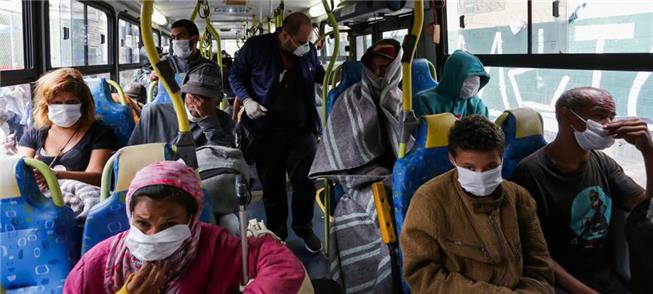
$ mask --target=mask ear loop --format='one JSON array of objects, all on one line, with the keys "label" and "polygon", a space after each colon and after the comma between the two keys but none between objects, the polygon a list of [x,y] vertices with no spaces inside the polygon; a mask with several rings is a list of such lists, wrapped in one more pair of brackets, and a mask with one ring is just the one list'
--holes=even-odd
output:
[{"label": "mask ear loop", "polygon": [[[568,111],[572,113],[585,124],[585,127],[587,131],[587,126],[588,124],[586,119],[585,119],[573,110],[571,108],[567,107]],[[575,129],[577,128],[574,128],[573,124],[570,123],[570,127],[576,132],[581,132]]]}]

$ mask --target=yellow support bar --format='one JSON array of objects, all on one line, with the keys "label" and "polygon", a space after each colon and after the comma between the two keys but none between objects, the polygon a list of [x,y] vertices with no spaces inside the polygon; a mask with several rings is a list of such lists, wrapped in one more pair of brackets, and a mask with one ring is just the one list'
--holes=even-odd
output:
[{"label": "yellow support bar", "polygon": [[123,90],[121,86],[116,82],[110,79],[106,79],[107,83],[116,89],[117,92],[120,98],[121,104],[124,105],[128,105],[126,95]]},{"label": "yellow support bar", "polygon": [[153,101],[154,99],[154,91],[158,86],[158,81],[154,80],[156,81],[151,81],[148,87],[147,92],[147,103],[149,103]]},{"label": "yellow support bar", "polygon": [[203,0],[198,0],[192,12],[192,14],[190,19],[193,23],[194,22],[198,14],[199,8],[202,1]]},{"label": "yellow support bar", "polygon": [[24,163],[28,166],[35,169],[41,173],[46,181],[49,191],[50,191],[52,200],[55,206],[60,207],[64,207],[64,202],[62,194],[59,185],[58,181],[54,173],[46,164],[41,161],[37,159],[24,157]]},{"label": "yellow support bar", "polygon": [[163,76],[157,65],[160,60],[160,57],[155,48],[152,33],[151,19],[153,12],[153,0],[143,0],[142,3],[140,18],[141,34],[145,50],[149,61],[160,80],[163,84],[170,97],[177,116],[178,124],[180,133],[188,133],[190,130],[188,117],[187,117],[183,102],[179,92],[173,92],[165,79],[161,78]]},{"label": "yellow support bar", "polygon": [[372,184],[372,189],[374,197],[374,201],[377,212],[378,221],[383,242],[386,244],[394,244],[397,240],[396,233],[394,227],[394,222],[392,218],[390,207],[390,203],[388,199],[384,184],[381,181],[376,183]]}]

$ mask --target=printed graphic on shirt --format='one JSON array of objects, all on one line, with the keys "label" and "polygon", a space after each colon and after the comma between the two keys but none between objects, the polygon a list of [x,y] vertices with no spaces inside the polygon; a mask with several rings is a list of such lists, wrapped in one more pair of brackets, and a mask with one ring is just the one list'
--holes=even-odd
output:
[{"label": "printed graphic on shirt", "polygon": [[607,196],[603,189],[598,186],[592,186],[581,191],[575,198],[571,207],[571,211],[570,228],[575,232],[576,236],[570,243],[587,248],[594,248],[600,244],[600,240],[608,234],[612,205],[611,198]]}]

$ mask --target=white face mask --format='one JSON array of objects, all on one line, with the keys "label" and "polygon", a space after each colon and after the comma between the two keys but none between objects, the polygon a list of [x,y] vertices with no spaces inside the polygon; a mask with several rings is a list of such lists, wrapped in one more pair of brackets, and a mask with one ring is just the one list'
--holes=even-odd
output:
[{"label": "white face mask", "polygon": [[152,261],[163,260],[171,255],[180,248],[184,241],[191,237],[191,233],[188,224],[180,224],[171,227],[152,235],[147,235],[141,232],[139,229],[132,225],[125,241],[125,243],[133,256],[142,261]]},{"label": "white face mask", "polygon": [[480,88],[480,76],[468,76],[464,81],[460,91],[460,98],[463,99],[468,99],[476,95],[478,92]]},{"label": "white face mask", "polygon": [[569,110],[580,119],[585,122],[586,126],[586,130],[583,132],[576,131],[574,128],[574,135],[578,144],[582,149],[587,151],[594,150],[599,150],[611,147],[614,144],[615,140],[612,136],[611,137],[606,129],[599,123],[590,119],[586,120],[576,113],[576,112]]},{"label": "white face mask", "polygon": [[189,120],[190,121],[196,123],[206,118],[208,116],[200,117],[199,118],[194,116],[193,115],[188,107],[184,104],[184,106],[186,110],[187,116]]},{"label": "white face mask", "polygon": [[81,104],[52,104],[48,106],[48,118],[56,125],[60,127],[66,128],[70,127],[76,123],[81,117]]},{"label": "white face mask", "polygon": [[299,57],[303,57],[305,55],[310,51],[310,47],[309,43],[306,43],[306,44],[299,46],[294,50],[293,54]]},{"label": "white face mask", "polygon": [[456,166],[458,173],[458,181],[465,191],[479,197],[490,196],[503,180],[501,175],[502,167],[501,165],[494,169],[482,172],[475,172],[468,169]]},{"label": "white face mask", "polygon": [[190,40],[172,40],[173,50],[173,54],[178,57],[184,59],[188,58],[191,55]]}]

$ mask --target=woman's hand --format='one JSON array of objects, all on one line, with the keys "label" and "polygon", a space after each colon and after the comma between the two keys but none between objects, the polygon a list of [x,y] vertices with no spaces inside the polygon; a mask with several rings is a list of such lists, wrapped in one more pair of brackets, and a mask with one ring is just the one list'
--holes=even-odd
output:
[{"label": "woman's hand", "polygon": [[156,293],[165,285],[166,277],[165,268],[163,262],[145,262],[138,272],[137,271],[127,285],[127,292],[131,294],[148,293]]},{"label": "woman's hand", "polygon": [[39,171],[35,170],[34,169],[34,173],[36,180],[36,181],[41,192],[44,192],[48,190],[48,186],[46,181],[44,177]]}]

